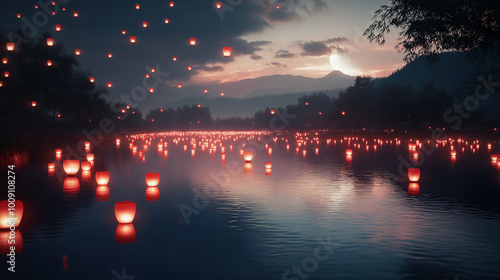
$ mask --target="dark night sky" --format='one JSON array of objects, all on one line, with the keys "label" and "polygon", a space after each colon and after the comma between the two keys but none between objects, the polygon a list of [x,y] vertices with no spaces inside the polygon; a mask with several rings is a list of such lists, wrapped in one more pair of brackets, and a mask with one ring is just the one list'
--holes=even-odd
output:
[{"label": "dark night sky", "polygon": [[[392,36],[383,48],[360,39],[360,35],[371,19],[370,11],[378,8],[384,1],[330,1],[326,0],[262,1],[258,0],[222,1],[223,9],[217,10],[213,1],[187,0],[174,1],[174,7],[169,6],[169,1],[119,1],[115,0],[97,1],[58,0],[54,7],[50,1],[40,1],[38,10],[34,1],[9,1],[0,11],[0,25],[4,32],[27,26],[25,22],[36,23],[48,18],[45,24],[37,24],[35,33],[36,37],[50,31],[57,44],[63,44],[69,52],[79,48],[83,52],[78,58],[81,68],[90,71],[99,84],[114,83],[107,98],[111,101],[123,94],[129,95],[133,87],[142,85],[147,69],[154,67],[170,74],[139,107],[145,110],[187,96],[218,96],[224,89],[220,83],[277,74],[289,74],[313,77],[321,77],[336,69],[352,75],[365,74],[376,76],[384,76],[403,65],[402,56],[393,49]],[[47,3],[48,8],[56,11],[56,15],[46,16],[41,3]],[[224,57],[221,50],[223,46],[231,46],[232,57]],[[196,46],[189,46],[189,40],[193,36],[197,41]],[[236,92],[226,92],[226,96],[243,97]],[[61,24],[62,32],[55,32],[55,24]],[[130,36],[136,36],[137,41],[134,45],[130,43]],[[147,28],[141,27],[144,20],[149,24]],[[78,11],[79,17],[73,17],[73,11]],[[21,13],[22,19],[17,19],[17,13]],[[177,88],[178,82],[183,84],[181,89]],[[165,25],[165,18],[169,18],[169,23]],[[177,56],[178,60],[174,62],[172,56]],[[111,51],[113,58],[106,57]],[[140,3],[139,11],[134,7]],[[126,36],[120,33],[126,29]],[[206,87],[210,92],[204,93]]]}]

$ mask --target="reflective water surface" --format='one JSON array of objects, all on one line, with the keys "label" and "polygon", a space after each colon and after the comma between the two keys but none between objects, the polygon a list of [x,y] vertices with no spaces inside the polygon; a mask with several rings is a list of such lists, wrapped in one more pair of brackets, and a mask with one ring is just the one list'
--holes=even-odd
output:
[{"label": "reflective water surface", "polygon": [[[349,139],[342,136],[278,135],[274,138],[249,132],[244,134],[184,134],[144,135],[120,139],[120,145],[111,139],[86,151],[95,155],[92,170],[67,177],[61,170],[61,163],[67,155],[66,145],[78,150],[74,142],[52,147],[38,157],[31,157],[25,165],[16,169],[17,198],[24,202],[24,216],[18,232],[22,239],[22,251],[16,254],[16,278],[33,279],[48,274],[53,279],[184,279],[498,279],[500,272],[500,169],[490,158],[500,147],[497,141],[464,139],[441,142],[432,154],[420,153],[418,165],[422,174],[418,183],[411,184],[398,170],[402,157],[407,164],[417,165],[409,143],[419,143],[414,139]],[[137,207],[132,224],[119,224],[115,217],[115,202],[132,200]],[[96,186],[95,171],[109,171],[110,179],[106,186]],[[145,175],[150,172],[160,173],[158,187],[146,186]],[[253,151],[252,163],[245,163],[240,149]],[[5,255],[2,251],[2,275],[8,275]],[[64,150],[59,162],[53,154],[56,147]],[[56,162],[55,172],[47,169],[48,162]],[[451,144],[457,152],[456,158],[450,156]],[[345,156],[348,148],[353,150],[351,159]],[[265,162],[272,162],[272,168],[266,170]],[[424,149],[430,144],[422,140]]]}]

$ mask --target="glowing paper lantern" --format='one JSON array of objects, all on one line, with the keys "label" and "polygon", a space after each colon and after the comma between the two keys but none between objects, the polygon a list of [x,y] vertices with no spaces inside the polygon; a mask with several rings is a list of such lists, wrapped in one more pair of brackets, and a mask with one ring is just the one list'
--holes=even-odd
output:
[{"label": "glowing paper lantern", "polygon": [[155,200],[159,200],[160,196],[160,192],[158,187],[147,187],[146,192],[146,200],[151,201]]},{"label": "glowing paper lantern", "polygon": [[251,151],[244,151],[243,154],[243,156],[246,162],[251,162],[253,158],[253,152]]},{"label": "glowing paper lantern", "polygon": [[67,175],[74,175],[79,171],[80,165],[80,161],[78,160],[64,160],[63,163],[63,168]]},{"label": "glowing paper lantern", "polygon": [[[0,201],[0,229],[9,229],[11,226],[18,227],[21,221],[23,216],[24,208],[23,204],[21,200],[16,200],[10,203],[8,200]],[[15,210],[10,211],[9,208],[13,209]],[[15,215],[11,215],[12,212]]]},{"label": "glowing paper lantern", "polygon": [[11,42],[7,42],[6,45],[7,50],[10,51],[14,51],[15,47],[15,43]]},{"label": "glowing paper lantern", "polygon": [[62,156],[62,149],[55,149],[55,154],[60,156],[61,154]]},{"label": "glowing paper lantern", "polygon": [[221,9],[222,3],[220,2],[216,2],[216,7],[217,9]]},{"label": "glowing paper lantern", "polygon": [[270,162],[265,162],[265,168],[267,169],[271,169],[272,167],[272,163]]},{"label": "glowing paper lantern", "polygon": [[87,162],[88,161],[92,163],[94,160],[94,154],[90,154],[90,153],[86,155]]},{"label": "glowing paper lantern", "polygon": [[31,107],[36,107],[37,106],[37,102],[36,101],[32,101],[31,105],[33,106]]},{"label": "glowing paper lantern", "polygon": [[8,78],[10,76],[10,72],[8,71],[4,71],[4,77]]},{"label": "glowing paper lantern", "polygon": [[149,89],[150,93],[154,93],[154,88],[150,87],[152,88]]},{"label": "glowing paper lantern", "polygon": [[112,58],[113,54],[112,53],[108,53],[108,58]]},{"label": "glowing paper lantern", "polygon": [[48,163],[48,169],[55,169],[55,163]]},{"label": "glowing paper lantern", "polygon": [[165,22],[164,20],[165,24],[167,24],[169,23],[169,19],[167,18],[165,18]]},{"label": "glowing paper lantern", "polygon": [[147,173],[145,176],[145,178],[147,186],[151,187],[155,187],[158,186],[160,179],[160,174],[158,173]]},{"label": "glowing paper lantern", "polygon": [[107,171],[100,171],[95,173],[95,178],[98,185],[107,185],[109,182],[109,177],[110,179],[109,172]]},{"label": "glowing paper lantern", "polygon": [[52,66],[52,60],[47,60],[46,64],[47,62],[47,66],[50,66],[48,67]]},{"label": "glowing paper lantern", "polygon": [[2,63],[5,64],[9,63],[8,62],[8,58],[7,57],[3,57],[2,59]]},{"label": "glowing paper lantern", "polygon": [[61,31],[61,25],[60,24],[56,24],[55,26],[55,30],[58,32]]},{"label": "glowing paper lantern", "polygon": [[420,169],[416,168],[409,168],[408,171],[408,177],[411,182],[418,182],[420,177]]},{"label": "glowing paper lantern", "polygon": [[180,82],[178,85],[178,88],[182,88],[182,84]]},{"label": "glowing paper lantern", "polygon": [[352,155],[352,149],[346,149],[346,155],[348,156]]},{"label": "glowing paper lantern", "polygon": [[133,43],[131,44],[136,43],[136,36],[130,36],[130,42]]},{"label": "glowing paper lantern", "polygon": [[143,27],[146,28],[147,28],[148,25],[147,21],[144,21],[142,24]]},{"label": "glowing paper lantern", "polygon": [[52,38],[47,38],[46,41],[47,46],[53,46],[54,44],[54,39]]},{"label": "glowing paper lantern", "polygon": [[95,78],[94,77],[90,77],[89,79],[91,83],[94,83],[95,82]]},{"label": "glowing paper lantern", "polygon": [[79,16],[79,12],[78,11],[74,11],[73,14],[74,17],[78,17]]},{"label": "glowing paper lantern", "polygon": [[196,38],[190,38],[190,45],[194,46],[195,44],[196,46]]},{"label": "glowing paper lantern", "polygon": [[174,61],[178,60],[177,59],[176,55],[175,57],[174,55],[172,59],[174,60],[172,61]]},{"label": "glowing paper lantern", "polygon": [[0,87],[3,87],[3,81],[0,81]]},{"label": "glowing paper lantern", "polygon": [[192,69],[192,67],[190,66],[188,66],[188,70],[191,71]]},{"label": "glowing paper lantern", "polygon": [[119,223],[131,223],[134,219],[136,212],[136,206],[134,202],[128,201],[120,201],[122,202],[117,202],[115,205],[115,216],[116,218]]},{"label": "glowing paper lantern", "polygon": [[140,4],[136,4],[135,8],[138,10],[140,9]]},{"label": "glowing paper lantern", "polygon": [[222,48],[222,52],[224,57],[228,57],[231,56],[231,47],[226,47],[228,46]]},{"label": "glowing paper lantern", "polygon": [[112,82],[108,82],[107,84],[108,88],[111,88],[112,86]]},{"label": "glowing paper lantern", "polygon": [[172,1],[169,3],[170,7],[174,7],[174,2]]},{"label": "glowing paper lantern", "polygon": [[115,243],[118,244],[127,244],[134,243],[136,239],[136,232],[134,227],[132,223],[126,223],[128,224],[119,223],[117,227],[115,233]]},{"label": "glowing paper lantern", "polygon": [[75,49],[75,53],[78,57],[81,53],[81,50],[79,49]]},{"label": "glowing paper lantern", "polygon": [[21,18],[21,14],[19,12],[17,15],[17,18]]}]

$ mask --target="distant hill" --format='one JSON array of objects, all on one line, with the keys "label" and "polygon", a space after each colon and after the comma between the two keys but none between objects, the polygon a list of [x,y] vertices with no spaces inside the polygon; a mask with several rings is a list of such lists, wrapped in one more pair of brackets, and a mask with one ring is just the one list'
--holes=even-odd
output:
[{"label": "distant hill", "polygon": [[336,90],[328,90],[309,92],[294,93],[274,95],[267,95],[255,97],[245,98],[217,97],[218,98],[195,97],[189,97],[178,100],[174,102],[166,103],[161,106],[165,108],[169,107],[174,108],[181,107],[185,104],[198,104],[209,107],[213,118],[217,118],[234,117],[238,116],[243,117],[251,117],[259,110],[263,109],[266,107],[283,107],[287,105],[297,103],[297,99],[302,96],[320,92],[324,93],[330,96],[337,96],[341,89]]}]

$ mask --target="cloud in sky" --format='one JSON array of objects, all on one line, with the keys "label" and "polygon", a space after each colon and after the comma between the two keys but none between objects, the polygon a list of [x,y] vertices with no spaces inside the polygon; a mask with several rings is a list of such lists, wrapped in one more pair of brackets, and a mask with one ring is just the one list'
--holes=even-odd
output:
[{"label": "cloud in sky", "polygon": [[289,50],[279,49],[275,54],[275,58],[293,58],[297,57],[297,55],[288,51]]},{"label": "cloud in sky", "polygon": [[303,51],[301,54],[303,56],[322,56],[328,54],[330,54],[332,50],[336,50],[343,53],[346,49],[336,45],[332,44],[347,41],[346,37],[335,37],[321,41],[298,42]]},{"label": "cloud in sky", "polygon": [[269,64],[275,66],[279,68],[284,67],[288,67],[286,66],[288,65],[277,62],[272,62]]}]

